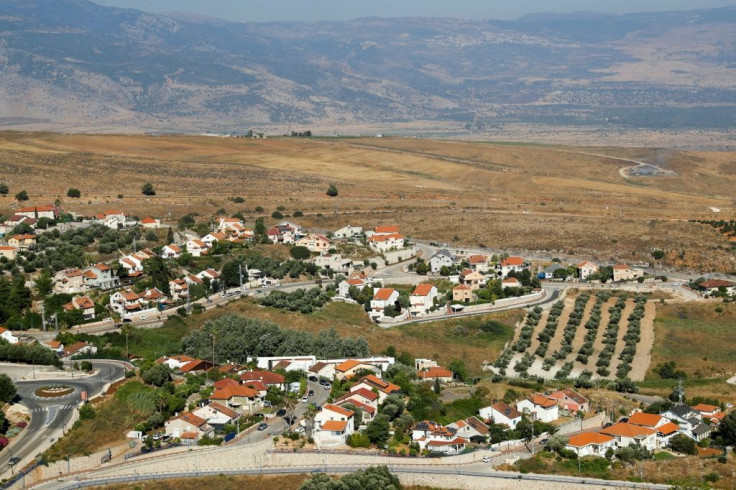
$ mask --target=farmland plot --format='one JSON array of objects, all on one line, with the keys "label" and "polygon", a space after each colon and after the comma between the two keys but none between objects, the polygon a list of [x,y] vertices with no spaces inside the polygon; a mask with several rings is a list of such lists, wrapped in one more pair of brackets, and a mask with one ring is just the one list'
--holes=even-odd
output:
[{"label": "farmland plot", "polygon": [[624,292],[599,291],[578,293],[557,302],[547,312],[537,307],[529,312],[510,343],[493,365],[494,371],[507,376],[555,378],[588,377],[592,379],[615,379],[628,377],[637,380],[643,379],[650,363],[650,351],[654,340],[653,321],[656,313],[654,303],[645,295],[634,295]]}]

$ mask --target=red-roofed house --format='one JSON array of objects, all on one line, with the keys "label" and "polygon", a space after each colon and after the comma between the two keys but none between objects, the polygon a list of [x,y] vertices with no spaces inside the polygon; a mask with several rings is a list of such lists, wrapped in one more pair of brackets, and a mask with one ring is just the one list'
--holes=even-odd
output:
[{"label": "red-roofed house", "polygon": [[388,306],[395,306],[399,298],[399,292],[392,288],[380,288],[374,292],[374,296],[370,303],[371,309],[370,315],[374,320],[383,316],[385,308]]},{"label": "red-roofed house", "polygon": [[580,280],[586,280],[590,276],[598,272],[598,266],[591,262],[587,261],[583,261],[577,265]]},{"label": "red-roofed house", "polygon": [[169,286],[172,298],[172,300],[177,301],[180,299],[185,299],[188,295],[189,289],[187,281],[184,279],[174,279],[169,281]]},{"label": "red-roofed house", "polygon": [[479,254],[473,254],[475,255],[470,255],[467,259],[470,269],[478,271],[482,273],[486,273],[489,269],[488,256]]},{"label": "red-roofed house", "polygon": [[731,281],[716,279],[705,281],[698,284],[698,288],[705,293],[715,293],[720,291],[724,291],[728,294],[734,294],[736,291],[736,283]]},{"label": "red-roofed house", "polygon": [[201,241],[207,245],[207,247],[212,248],[218,242],[226,241],[227,237],[224,233],[216,232],[212,232],[202,237]]},{"label": "red-roofed house", "polygon": [[183,251],[178,245],[174,244],[168,244],[162,248],[161,255],[164,258],[179,258]]},{"label": "red-roofed house", "polygon": [[465,269],[460,273],[459,277],[459,281],[461,285],[469,286],[472,291],[477,290],[485,286],[486,282],[486,277],[478,271],[474,271],[469,269]]},{"label": "red-roofed house", "polygon": [[235,423],[241,417],[240,413],[218,402],[213,401],[213,402],[198,408],[192,411],[193,415],[206,420],[208,424],[216,428],[229,424]]},{"label": "red-roofed house", "polygon": [[452,291],[453,293],[453,302],[468,303],[472,301],[473,296],[472,287],[462,284],[459,285],[454,287]]},{"label": "red-roofed house", "polygon": [[318,377],[330,379],[334,379],[335,375],[335,364],[319,361],[321,362],[317,362],[308,369],[309,373],[312,373]]},{"label": "red-roofed house", "polygon": [[16,215],[22,215],[27,217],[36,219],[45,218],[52,220],[56,219],[60,216],[60,212],[59,208],[53,205],[41,205],[37,206],[21,207],[16,213]]},{"label": "red-roofed house", "polygon": [[437,289],[433,284],[423,283],[416,286],[410,296],[410,311],[412,315],[422,315],[427,314],[434,305],[438,293]]},{"label": "red-roofed house", "polygon": [[295,246],[302,246],[308,248],[311,252],[322,253],[326,252],[330,249],[331,245],[331,241],[323,235],[313,234],[309,234],[296,241]]},{"label": "red-roofed house", "polygon": [[314,440],[317,447],[331,447],[345,445],[347,437],[355,431],[354,422],[354,412],[334,404],[325,404],[320,412],[316,414],[314,419],[315,429],[313,435]]},{"label": "red-roofed house", "polygon": [[181,414],[173,417],[165,422],[165,434],[175,438],[180,438],[183,444],[187,444],[192,445],[197,443],[201,438],[211,435],[214,430],[212,426],[207,423],[207,420],[190,412],[184,412]]},{"label": "red-roofed house", "polygon": [[358,371],[367,370],[380,375],[380,368],[373,365],[352,359],[350,359],[335,365],[335,375],[338,380],[352,379]]},{"label": "red-roofed house", "polygon": [[241,374],[241,379],[243,382],[254,381],[260,381],[269,386],[275,386],[281,390],[285,390],[285,377],[279,374],[267,371],[246,371]]},{"label": "red-roofed house", "polygon": [[32,234],[23,234],[21,235],[14,235],[8,239],[8,245],[20,249],[27,249],[36,244],[37,236]]},{"label": "red-roofed house", "polygon": [[202,240],[198,239],[191,239],[187,241],[186,248],[188,253],[195,257],[199,257],[207,254],[209,249],[207,245]]},{"label": "red-roofed house", "polygon": [[351,278],[344,280],[338,284],[338,295],[343,298],[347,298],[349,295],[350,288],[354,287],[358,289],[358,291],[362,291],[366,285],[366,282],[361,279],[357,278]]},{"label": "red-roofed house", "polygon": [[0,257],[3,257],[9,260],[14,260],[17,254],[18,250],[18,248],[12,246],[6,245],[0,245]]},{"label": "red-roofed house", "polygon": [[490,434],[490,428],[476,417],[473,416],[466,419],[457,421],[447,426],[450,429],[455,429],[457,435],[467,439],[470,439],[474,437],[480,437],[484,438]]},{"label": "red-roofed house", "polygon": [[521,257],[513,256],[503,260],[497,265],[497,269],[501,276],[503,278],[507,277],[509,273],[514,272],[521,272],[528,268],[529,264]]},{"label": "red-roofed house", "polygon": [[600,430],[600,433],[614,437],[616,445],[619,448],[628,446],[632,444],[638,444],[651,451],[657,447],[657,441],[656,437],[657,431],[648,427],[639,426],[628,423],[617,423],[609,427]]},{"label": "red-roofed house", "polygon": [[616,282],[633,280],[644,275],[642,269],[636,269],[632,268],[627,265],[623,264],[618,264],[613,266],[613,281]]},{"label": "red-roofed house", "polygon": [[506,278],[502,279],[502,287],[503,289],[512,288],[522,288],[522,283],[516,278],[512,277],[510,278]]},{"label": "red-roofed house", "polygon": [[378,399],[379,404],[384,402],[385,398],[392,394],[398,394],[401,392],[401,388],[394,384],[379,378],[373,375],[367,375],[360,380],[348,390],[352,393],[364,388],[369,391],[375,390],[379,398]]},{"label": "red-roofed house", "polygon": [[656,414],[652,414],[641,412],[636,412],[629,417],[628,423],[631,424],[656,429],[661,426],[669,421],[660,415]]},{"label": "red-roofed house", "polygon": [[412,428],[412,441],[419,445],[421,450],[425,450],[446,454],[458,454],[464,450],[467,443],[466,439],[457,436],[454,428],[445,427],[433,421],[425,420],[416,423]]},{"label": "red-roofed house", "polygon": [[95,319],[95,305],[88,296],[74,296],[71,301],[67,303],[63,306],[66,311],[70,311],[81,310],[84,320]]},{"label": "red-roofed house", "polygon": [[434,382],[435,379],[438,379],[440,383],[445,383],[453,381],[453,372],[449,370],[439,366],[433,366],[425,370],[419,371],[417,374],[419,381],[430,381]]},{"label": "red-roofed house", "polygon": [[512,429],[522,420],[522,414],[512,406],[500,401],[490,406],[479,409],[479,414],[482,419],[490,421],[495,424],[502,424]]},{"label": "red-roofed house", "polygon": [[585,412],[589,411],[590,407],[590,403],[587,398],[570,388],[567,388],[553,393],[548,396],[551,398],[557,400],[559,407],[570,412],[576,412],[580,411]]},{"label": "red-roofed house", "polygon": [[540,394],[536,394],[517,403],[517,409],[523,413],[527,411],[532,414],[532,418],[543,422],[548,423],[557,420],[559,417],[559,408],[556,400]]},{"label": "red-roofed house", "polygon": [[138,294],[128,289],[121,291],[117,291],[110,295],[110,305],[113,310],[122,315],[131,312],[138,311],[142,308],[140,303]]},{"label": "red-roofed house", "polygon": [[196,359],[186,355],[176,355],[172,356],[163,356],[155,360],[155,364],[164,364],[168,367],[173,370],[177,370],[188,363],[196,360]]},{"label": "red-roofed house", "polygon": [[216,389],[209,398],[241,412],[252,414],[262,408],[262,403],[263,399],[260,393],[256,390],[243,385],[231,385],[220,389]]},{"label": "red-roofed house", "polygon": [[145,216],[140,222],[143,228],[151,229],[155,229],[161,227],[161,223],[160,219],[155,219],[149,216]]},{"label": "red-roofed house", "polygon": [[573,450],[580,458],[587,456],[592,456],[605,457],[607,450],[615,448],[615,440],[612,436],[595,432],[584,432],[570,437],[565,449]]}]

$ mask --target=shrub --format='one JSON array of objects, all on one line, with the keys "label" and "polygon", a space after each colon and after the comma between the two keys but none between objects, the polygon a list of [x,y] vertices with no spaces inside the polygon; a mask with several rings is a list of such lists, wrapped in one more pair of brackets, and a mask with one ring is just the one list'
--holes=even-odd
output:
[{"label": "shrub", "polygon": [[371,446],[371,443],[367,435],[357,432],[350,435],[347,439],[347,443],[350,447],[357,448],[367,448]]},{"label": "shrub", "polygon": [[272,218],[277,219],[281,219],[283,218],[283,214],[282,213],[278,211],[274,211],[271,216]]},{"label": "shrub", "polygon": [[293,213],[294,218],[295,217],[301,217],[303,216],[303,212],[299,210],[298,210]]},{"label": "shrub", "polygon": [[77,198],[81,197],[81,192],[79,189],[73,188],[69,188],[67,192],[67,196],[73,198]]},{"label": "shrub", "polygon": [[337,187],[333,184],[330,184],[330,185],[327,191],[326,192],[327,195],[331,197],[335,197],[338,195],[338,191]]},{"label": "shrub", "polygon": [[19,201],[26,201],[30,198],[25,190],[22,190],[15,195],[15,199]]},{"label": "shrub", "polygon": [[156,195],[156,191],[151,183],[146,183],[142,186],[141,190],[142,194],[147,195]]}]

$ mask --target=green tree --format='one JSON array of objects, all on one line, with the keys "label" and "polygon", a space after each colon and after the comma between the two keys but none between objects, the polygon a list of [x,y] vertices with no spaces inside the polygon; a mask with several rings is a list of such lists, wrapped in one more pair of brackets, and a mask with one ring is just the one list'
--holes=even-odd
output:
[{"label": "green tree", "polygon": [[15,199],[19,201],[26,201],[30,198],[25,190],[22,190],[15,195]]},{"label": "green tree", "polygon": [[418,275],[425,275],[427,274],[429,270],[429,265],[428,267],[427,263],[422,261],[422,262],[417,263],[415,270]]},{"label": "green tree", "polygon": [[330,185],[327,191],[326,192],[327,195],[331,197],[335,197],[338,195],[338,191],[337,187],[333,184],[330,184]]},{"label": "green tree", "polygon": [[463,360],[457,359],[451,361],[448,367],[454,374],[455,378],[461,381],[465,381],[467,379],[468,375],[467,369]]},{"label": "green tree", "polygon": [[45,270],[35,279],[35,287],[38,295],[43,297],[48,295],[52,292],[53,286],[53,279],[49,271]]},{"label": "green tree", "polygon": [[657,260],[662,260],[665,256],[666,255],[664,251],[662,250],[657,249],[657,250],[652,251],[652,257],[656,259]]},{"label": "green tree", "polygon": [[265,243],[268,241],[267,232],[263,217],[256,218],[254,225],[254,237],[257,243]]},{"label": "green tree", "polygon": [[365,434],[371,442],[379,447],[384,447],[390,436],[389,417],[383,414],[378,414],[368,425],[365,431]]},{"label": "green tree", "polygon": [[736,444],[736,412],[730,412],[723,420],[718,426],[717,437],[721,437],[723,440],[725,445],[732,446]]},{"label": "green tree", "polygon": [[96,413],[92,405],[88,404],[84,404],[83,406],[79,408],[79,416],[80,420],[87,420],[96,418]]},{"label": "green tree", "polygon": [[372,467],[352,473],[348,474],[337,480],[323,474],[316,475],[303,482],[298,490],[401,490],[402,487],[397,477],[390,473],[386,466]]},{"label": "green tree", "polygon": [[294,259],[301,260],[308,260],[311,256],[311,252],[307,247],[303,246],[293,246],[290,250],[290,254]]},{"label": "green tree", "polygon": [[81,196],[81,192],[79,189],[75,188],[69,188],[67,192],[67,196],[73,198],[80,198]]},{"label": "green tree", "polygon": [[145,235],[146,242],[147,241],[151,242],[155,242],[158,240],[158,236],[154,230],[148,230]]},{"label": "green tree", "polygon": [[683,434],[678,434],[670,439],[669,446],[672,450],[684,454],[693,455],[697,454],[697,450],[696,443],[693,439]]},{"label": "green tree", "polygon": [[224,283],[226,287],[236,287],[240,285],[240,275],[241,269],[243,274],[243,282],[247,281],[248,277],[244,267],[242,267],[242,261],[238,260],[232,260],[225,263],[222,269],[220,278]]},{"label": "green tree", "polygon": [[145,260],[144,269],[148,274],[151,279],[151,285],[167,295],[171,295],[169,281],[171,280],[172,276],[169,263],[165,261],[159,255],[146,261]]},{"label": "green tree", "polygon": [[9,192],[9,187],[4,182],[0,182],[0,195],[6,196]]},{"label": "green tree", "polygon": [[8,375],[3,373],[4,374],[0,374],[0,402],[6,403],[10,403],[15,397],[17,393],[16,388],[12,380]]},{"label": "green tree", "polygon": [[174,233],[171,227],[168,227],[167,238],[167,244],[173,244],[174,242]]},{"label": "green tree", "polygon": [[160,387],[170,381],[171,377],[171,370],[164,364],[155,364],[150,368],[143,372],[142,378],[146,383],[154,385]]},{"label": "green tree", "polygon": [[283,214],[279,211],[274,211],[271,216],[272,218],[277,219],[283,219]]},{"label": "green tree", "polygon": [[151,183],[146,183],[141,187],[142,194],[152,196],[152,195],[156,195],[156,191]]}]

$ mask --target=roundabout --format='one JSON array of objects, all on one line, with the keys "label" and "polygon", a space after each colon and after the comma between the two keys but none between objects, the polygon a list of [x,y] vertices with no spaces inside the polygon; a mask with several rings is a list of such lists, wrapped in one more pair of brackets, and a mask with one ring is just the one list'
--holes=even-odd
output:
[{"label": "roundabout", "polygon": [[43,386],[38,388],[34,391],[34,395],[40,398],[50,399],[51,398],[59,398],[67,396],[75,392],[76,390],[74,387],[66,385],[51,385],[47,386]]}]

